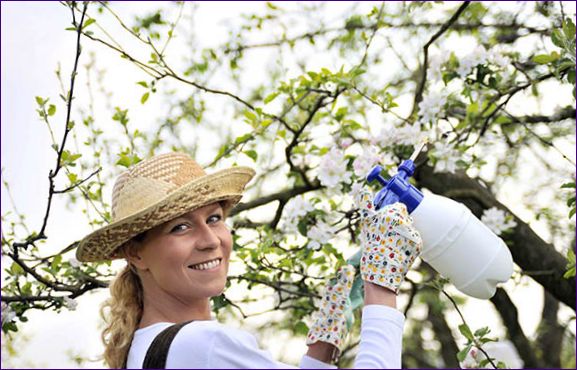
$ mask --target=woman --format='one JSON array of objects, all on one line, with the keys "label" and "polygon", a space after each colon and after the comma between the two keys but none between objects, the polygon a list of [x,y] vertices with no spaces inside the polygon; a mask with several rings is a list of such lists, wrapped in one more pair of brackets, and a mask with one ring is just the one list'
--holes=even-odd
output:
[{"label": "woman", "polygon": [[[170,368],[286,368],[291,366],[274,361],[267,352],[259,349],[255,339],[248,333],[225,326],[211,319],[210,298],[221,294],[225,287],[232,244],[231,234],[224,222],[225,217],[240,199],[245,186],[254,175],[254,170],[242,166],[207,174],[187,154],[169,153],[140,162],[121,175],[113,188],[111,224],[89,235],[80,242],[76,257],[81,261],[90,262],[125,258],[127,265],[110,285],[111,297],[102,308],[106,326],[103,332],[106,361],[111,368],[139,368],[163,356],[160,366]],[[420,251],[420,238],[412,228],[405,207],[398,204],[378,212],[373,212],[370,193],[363,191],[358,198],[361,211],[361,241],[362,245],[361,274],[365,282],[365,296],[359,352],[355,363],[356,367],[400,367],[403,315],[395,309],[398,289],[408,269]],[[345,306],[354,276],[354,268],[346,266],[338,272],[337,280],[325,288],[321,305],[307,338],[309,348],[300,365],[304,368],[334,368],[330,363],[342,348],[347,332]],[[155,343],[172,329],[174,323],[181,323],[165,350],[159,350]]]}]

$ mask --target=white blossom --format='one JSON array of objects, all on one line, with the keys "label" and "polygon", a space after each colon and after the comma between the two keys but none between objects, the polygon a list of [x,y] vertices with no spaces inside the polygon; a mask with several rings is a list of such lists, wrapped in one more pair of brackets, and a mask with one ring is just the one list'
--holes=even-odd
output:
[{"label": "white blossom", "polygon": [[319,222],[311,227],[310,227],[307,233],[307,237],[309,238],[309,242],[306,247],[313,250],[319,250],[321,246],[329,241],[334,235],[334,229],[329,225],[323,222]]},{"label": "white blossom", "polygon": [[75,268],[76,268],[80,267],[81,263],[74,257],[73,257],[68,260],[68,261],[70,265],[71,266]]},{"label": "white blossom", "polygon": [[360,200],[360,196],[362,195],[362,191],[364,187],[363,182],[359,181],[358,181],[354,183],[353,184],[351,188],[350,195],[353,199],[356,204],[358,204]]},{"label": "white blossom", "polygon": [[448,53],[443,53],[441,54],[437,54],[431,57],[430,59],[428,71],[430,72],[430,81],[441,81],[442,77],[441,70],[444,63],[446,63],[447,59],[449,55]]},{"label": "white blossom", "polygon": [[[435,93],[437,92],[430,92],[424,96],[422,101],[418,104],[419,110],[418,114],[422,121],[426,123],[431,122],[435,122],[438,115],[441,111],[447,100],[447,96],[445,92]],[[419,133],[421,128],[417,126]],[[409,134],[412,132],[408,132]]]},{"label": "white blossom", "polygon": [[503,231],[513,228],[517,225],[515,221],[502,210],[492,207],[492,208],[485,210],[481,218],[482,222],[497,235],[501,235]]},{"label": "white blossom", "polygon": [[291,200],[285,207],[284,211],[288,219],[289,218],[296,218],[304,216],[310,211],[315,210],[313,206],[309,201],[305,199],[303,195],[298,195],[291,199]]},{"label": "white blossom", "polygon": [[308,201],[301,195],[298,195],[291,199],[287,204],[284,209],[285,219],[285,226],[287,231],[292,232],[296,232],[299,218],[304,217],[306,214],[314,209],[313,205]]},{"label": "white blossom", "polygon": [[459,67],[457,68],[457,72],[461,78],[464,78],[471,73],[471,72],[476,66],[480,64],[484,64],[487,60],[488,55],[486,49],[482,46],[477,46],[473,52],[469,54],[464,57],[459,59]]},{"label": "white blossom", "polygon": [[461,157],[461,153],[452,146],[444,141],[437,141],[434,145],[433,155],[437,160],[435,164],[434,172],[447,172],[454,173],[457,168],[457,160]]},{"label": "white blossom", "polygon": [[4,302],[1,303],[1,307],[2,313],[1,311],[2,319],[2,326],[6,323],[11,322],[16,316],[16,314],[9,305]]},{"label": "white blossom", "polygon": [[78,304],[77,301],[68,297],[63,297],[63,300],[65,307],[72,311],[76,310],[77,304]]},{"label": "white blossom", "polygon": [[344,149],[348,148],[353,142],[354,141],[350,138],[342,138],[339,142],[340,147]]},{"label": "white blossom", "polygon": [[414,145],[422,141],[426,133],[422,131],[419,124],[412,125],[406,125],[399,127],[389,126],[381,130],[375,137],[374,143],[382,147],[386,147],[394,145]]},{"label": "white blossom", "polygon": [[350,173],[346,170],[347,162],[342,151],[333,147],[330,151],[323,156],[320,163],[318,177],[322,185],[331,188],[336,187],[341,182],[350,182]]},{"label": "white blossom", "polygon": [[509,57],[504,54],[504,52],[503,48],[496,46],[495,46],[488,51],[487,56],[487,60],[491,63],[497,66],[502,69],[506,69],[511,63],[511,61]]},{"label": "white blossom", "polygon": [[363,153],[356,158],[353,163],[354,174],[358,177],[365,177],[372,168],[373,167],[380,162],[380,157],[379,157],[377,148],[373,146],[363,147]]}]

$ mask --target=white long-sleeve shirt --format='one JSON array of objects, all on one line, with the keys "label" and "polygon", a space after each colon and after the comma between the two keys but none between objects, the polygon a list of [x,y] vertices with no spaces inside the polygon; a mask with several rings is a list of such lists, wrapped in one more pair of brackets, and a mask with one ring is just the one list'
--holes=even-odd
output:
[{"label": "white long-sleeve shirt", "polygon": [[[280,368],[296,368],[293,366],[275,361],[268,352],[259,348],[255,337],[247,332],[223,325],[213,320],[208,321],[194,321],[184,326],[175,337],[170,347],[165,368]],[[355,368],[401,368],[402,333],[404,322],[404,315],[396,309],[380,305],[367,305],[362,310],[361,339],[357,356],[355,360]],[[128,369],[141,368],[147,351],[154,338],[163,330],[173,324],[164,322],[154,324],[136,331],[128,356],[127,365]],[[300,363],[300,368],[334,369],[336,367],[304,355]]]}]

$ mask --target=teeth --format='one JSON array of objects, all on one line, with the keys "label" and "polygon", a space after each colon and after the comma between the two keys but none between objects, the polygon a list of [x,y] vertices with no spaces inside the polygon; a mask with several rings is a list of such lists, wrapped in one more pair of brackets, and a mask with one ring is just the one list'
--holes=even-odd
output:
[{"label": "teeth", "polygon": [[221,261],[220,259],[216,259],[211,261],[194,265],[188,266],[191,268],[197,270],[205,270],[214,268],[220,265]]}]

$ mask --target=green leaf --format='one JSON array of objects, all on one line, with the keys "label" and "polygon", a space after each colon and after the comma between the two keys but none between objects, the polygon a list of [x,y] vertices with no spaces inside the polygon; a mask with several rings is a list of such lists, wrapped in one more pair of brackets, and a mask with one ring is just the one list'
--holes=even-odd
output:
[{"label": "green leaf", "polygon": [[128,123],[129,120],[127,115],[128,111],[128,109],[123,110],[118,107],[115,107],[115,112],[112,118],[114,121],[118,121],[119,122],[124,126]]},{"label": "green leaf", "polygon": [[74,173],[68,173],[67,176],[70,182],[73,183],[73,184],[77,182],[77,175]]},{"label": "green leaf", "polygon": [[147,92],[143,94],[140,100],[141,104],[147,103],[145,102],[148,100],[149,96],[149,92]]},{"label": "green leaf", "polygon": [[63,166],[67,166],[69,165],[74,166],[74,162],[83,155],[81,154],[71,154],[68,150],[64,150],[62,153],[60,160],[60,165]]},{"label": "green leaf", "polygon": [[465,119],[459,122],[455,128],[455,131],[458,131],[463,129],[469,125],[469,120]]},{"label": "green leaf", "polygon": [[574,40],[576,36],[576,29],[575,25],[570,18],[566,18],[563,24],[562,28],[567,39],[571,40],[573,39]]},{"label": "green leaf", "polygon": [[562,48],[564,47],[563,40],[565,39],[564,35],[561,30],[557,29],[552,32],[551,39],[554,45],[560,47],[558,48]]},{"label": "green leaf", "polygon": [[463,362],[468,354],[472,347],[472,344],[470,344],[458,352],[457,357],[457,359],[460,361],[458,362]]},{"label": "green leaf", "polygon": [[240,136],[235,139],[235,144],[240,144],[248,141],[254,136],[250,133],[247,133],[247,134]]},{"label": "green leaf", "polygon": [[344,106],[339,108],[335,114],[335,119],[340,122],[348,113],[348,107]]},{"label": "green leaf", "polygon": [[247,110],[247,111],[244,112],[244,116],[250,121],[255,121],[256,119],[256,115],[252,112]]},{"label": "green leaf", "polygon": [[559,54],[557,52],[555,56],[555,54],[551,53],[552,54],[543,54],[537,55],[532,58],[532,61],[538,64],[548,64],[558,59],[559,58]]},{"label": "green leaf", "polygon": [[121,154],[119,160],[115,163],[118,165],[120,165],[127,168],[131,165],[131,161],[129,157],[125,154]]},{"label": "green leaf", "polygon": [[20,275],[24,275],[25,273],[21,266],[14,262],[11,266],[10,269],[10,274],[16,276]]},{"label": "green leaf", "polygon": [[97,21],[93,18],[88,18],[90,19],[87,19],[84,23],[82,27],[83,30],[92,24],[96,22]]},{"label": "green leaf", "polygon": [[53,116],[56,112],[56,106],[52,104],[50,104],[47,112],[49,116]]},{"label": "green leaf", "polygon": [[506,124],[511,123],[511,119],[506,116],[499,116],[495,119],[494,123],[497,124]]},{"label": "green leaf", "polygon": [[143,81],[139,81],[138,83],[137,81],[137,84],[146,88],[148,88],[148,86],[147,82]]},{"label": "green leaf", "polygon": [[309,328],[303,321],[299,321],[295,326],[294,329],[295,333],[299,335],[307,335],[309,330]]},{"label": "green leaf", "polygon": [[36,96],[35,99],[38,105],[43,106],[47,100],[46,101],[42,98],[38,96]]},{"label": "green leaf", "polygon": [[264,98],[264,104],[267,104],[275,99],[280,93],[281,92],[276,91],[268,95]]},{"label": "green leaf", "polygon": [[564,183],[560,188],[562,189],[567,188],[571,189],[575,189],[576,185],[576,183],[574,182],[567,182],[569,183]]},{"label": "green leaf", "polygon": [[479,110],[479,106],[477,102],[470,103],[467,107],[466,111],[468,115],[474,114],[478,112]]},{"label": "green leaf", "polygon": [[269,126],[273,122],[272,119],[265,119],[260,122],[261,127],[264,127],[265,128]]},{"label": "green leaf", "polygon": [[252,160],[256,162],[258,155],[256,151],[254,150],[247,150],[243,152],[245,154],[251,158]]},{"label": "green leaf", "polygon": [[474,338],[473,334],[467,324],[460,324],[458,328],[462,335],[469,340],[473,342]]},{"label": "green leaf", "polygon": [[482,337],[490,332],[490,331],[489,327],[484,327],[475,331],[474,335],[477,337]]}]

